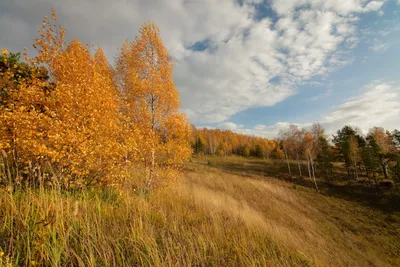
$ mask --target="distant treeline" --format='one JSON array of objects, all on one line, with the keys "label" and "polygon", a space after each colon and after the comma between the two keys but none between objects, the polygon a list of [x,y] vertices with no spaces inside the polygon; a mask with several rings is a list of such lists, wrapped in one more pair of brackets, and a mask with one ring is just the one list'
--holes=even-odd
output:
[{"label": "distant treeline", "polygon": [[271,158],[283,158],[283,153],[278,145],[281,143],[277,140],[269,140],[265,138],[257,137],[235,133],[229,130],[213,129],[209,129],[205,128],[201,129],[197,129],[193,126],[193,136],[191,142],[194,153],[199,154],[216,155],[225,156],[234,154],[247,157],[250,156]]},{"label": "distant treeline", "polygon": [[[381,127],[372,127],[367,135],[363,135],[357,127],[346,126],[340,129],[330,139],[321,124],[314,124],[310,130],[302,129],[295,125],[291,125],[285,130],[280,132],[277,139],[271,140],[264,138],[235,133],[229,130],[211,129],[194,129],[191,144],[195,154],[201,154],[225,156],[234,154],[246,157],[252,156],[270,159],[285,160],[288,167],[288,173],[292,176],[292,171],[288,160],[297,161],[297,166],[300,176],[306,171],[311,178],[315,178],[317,168],[324,178],[329,182],[333,167],[333,162],[342,162],[347,171],[347,175],[358,181],[360,176],[365,176],[370,181],[378,185],[379,180],[383,178],[387,180],[391,179],[396,185],[400,180],[400,130],[390,132]],[[303,161],[307,161],[307,170],[302,170]]]}]

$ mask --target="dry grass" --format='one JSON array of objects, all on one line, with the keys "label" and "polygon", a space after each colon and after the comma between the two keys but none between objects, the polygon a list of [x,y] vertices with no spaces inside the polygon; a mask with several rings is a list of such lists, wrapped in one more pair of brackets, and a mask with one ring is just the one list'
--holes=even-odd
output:
[{"label": "dry grass", "polygon": [[[311,188],[299,187],[294,191],[293,184],[275,179],[260,180],[261,177],[246,178],[197,165],[196,171],[187,174],[190,187],[186,192],[190,192],[194,198],[215,210],[223,210],[229,212],[232,217],[240,217],[250,225],[257,225],[271,237],[274,241],[290,251],[294,251],[300,255],[304,255],[311,262],[319,266],[395,266],[400,262],[400,258],[396,253],[400,248],[400,221],[399,212],[389,215],[394,218],[390,224],[386,220],[386,215],[366,207],[347,201],[325,196],[314,192]],[[383,223],[380,229],[376,229],[376,224]],[[365,222],[360,229],[360,220]],[[379,238],[381,244],[376,244]],[[369,219],[373,220],[369,226]]]},{"label": "dry grass", "polygon": [[34,190],[11,192],[0,188],[0,251],[1,265],[6,265],[7,260],[13,266],[41,265],[46,266],[395,266],[400,264],[400,217],[399,213],[388,214],[348,201],[319,194],[305,187],[294,187],[291,183],[254,175],[251,179],[199,164],[191,164],[179,185],[159,192],[154,192],[147,198],[125,191],[87,189],[83,191]]},{"label": "dry grass", "polygon": [[[200,198],[190,196],[183,186],[172,190],[154,193],[147,199],[126,192],[121,194],[112,190],[75,192],[39,191],[31,191],[12,193],[0,190],[0,247],[3,252],[2,263],[11,262],[13,266],[41,265],[46,266],[272,266],[298,266],[307,265],[307,258],[274,242],[258,223],[254,224],[247,216],[237,216],[240,212],[233,214],[231,210],[215,209]],[[251,215],[253,210],[249,209],[246,215]]]}]

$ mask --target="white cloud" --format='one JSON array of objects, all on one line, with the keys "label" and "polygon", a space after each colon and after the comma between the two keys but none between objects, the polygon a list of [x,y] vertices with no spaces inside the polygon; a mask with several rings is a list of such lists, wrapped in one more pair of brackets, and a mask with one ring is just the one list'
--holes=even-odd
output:
[{"label": "white cloud", "polygon": [[256,130],[260,130],[259,131],[263,130],[267,128],[265,125],[257,125],[253,128]]},{"label": "white cloud", "polygon": [[219,128],[227,130],[237,130],[244,127],[242,126],[244,125],[238,125],[232,122],[224,122],[226,123],[219,124],[218,127]]},{"label": "white cloud", "polygon": [[252,4],[259,4],[263,3],[264,0],[244,0],[245,3]]},{"label": "white cloud", "polygon": [[389,49],[392,44],[389,42],[385,42],[376,38],[372,41],[372,45],[369,46],[369,50],[370,49],[376,52],[383,52]]},{"label": "white cloud", "polygon": [[[269,0],[272,9],[278,16],[276,24],[270,18],[255,19],[258,6],[267,2],[259,0],[245,0],[241,6],[236,0],[226,1],[207,0],[201,1],[171,0],[128,1],[118,0],[111,2],[105,0],[85,1],[39,0],[35,1],[23,0],[8,1],[0,0],[0,32],[1,44],[13,52],[29,45],[41,23],[41,19],[53,6],[59,14],[59,20],[67,29],[67,33],[70,38],[76,37],[85,42],[101,45],[109,58],[114,58],[118,46],[126,39],[133,39],[142,23],[148,20],[154,21],[159,27],[165,44],[173,58],[177,61],[174,79],[181,93],[182,110],[187,113],[193,124],[219,123],[225,121],[234,114],[252,107],[273,105],[296,93],[297,86],[308,82],[312,83],[314,78],[322,77],[339,67],[352,61],[347,52],[357,44],[357,29],[355,23],[362,12],[379,10],[382,5],[380,1],[348,0]],[[189,47],[206,40],[213,47],[202,51],[192,51]]]},{"label": "white cloud", "polygon": [[370,2],[366,5],[364,9],[366,12],[371,11],[377,11],[383,6],[384,2],[382,1],[372,1]]},{"label": "white cloud", "polygon": [[283,15],[287,15],[294,12],[297,9],[301,7],[308,6],[312,9],[320,9],[333,11],[338,14],[346,16],[355,12],[363,12],[376,11],[380,9],[384,3],[384,1],[370,1],[365,5],[366,0],[299,0],[295,1],[291,0],[272,0],[272,6],[278,14]]},{"label": "white cloud", "polygon": [[329,88],[327,89],[321,94],[315,96],[309,99],[312,101],[315,101],[319,99],[324,97],[328,97],[332,95],[333,92],[332,88]]},{"label": "white cloud", "polygon": [[263,125],[258,125],[251,129],[247,129],[245,128],[234,130],[234,132],[250,135],[258,136],[272,139],[277,137],[279,132],[288,128],[290,124],[294,124],[301,128],[304,128],[311,127],[312,124],[302,124],[296,123],[282,122],[278,122],[273,125],[269,126]]},{"label": "white cloud", "polygon": [[392,45],[389,43],[377,43],[373,45],[369,48],[376,52],[382,52],[387,50]]},{"label": "white cloud", "polygon": [[375,52],[383,52],[387,50],[398,43],[397,37],[400,30],[400,23],[396,20],[393,21],[389,20],[385,20],[382,26],[379,30],[372,28],[366,28],[362,30],[360,34],[360,38],[367,44],[369,49]]},{"label": "white cloud", "polygon": [[[333,134],[345,125],[350,125],[359,127],[365,135],[372,126],[381,126],[387,129],[392,130],[400,127],[400,85],[398,85],[376,81],[365,87],[364,92],[359,96],[348,99],[342,104],[336,107],[330,112],[321,117],[319,122],[326,130],[328,134]],[[247,129],[243,128],[234,130],[237,132],[272,138],[276,137],[281,129],[286,129],[290,124],[290,122],[279,122],[270,126],[262,125],[258,125],[251,129]],[[300,127],[305,128],[311,127],[312,123],[293,123]]]},{"label": "white cloud", "polygon": [[382,126],[391,129],[399,127],[400,123],[398,119],[400,116],[400,86],[377,81],[365,87],[365,92],[360,96],[349,99],[343,104],[335,108],[335,110],[325,116],[323,122],[329,131],[334,131],[346,124],[355,125],[365,132],[370,128],[374,126]]}]

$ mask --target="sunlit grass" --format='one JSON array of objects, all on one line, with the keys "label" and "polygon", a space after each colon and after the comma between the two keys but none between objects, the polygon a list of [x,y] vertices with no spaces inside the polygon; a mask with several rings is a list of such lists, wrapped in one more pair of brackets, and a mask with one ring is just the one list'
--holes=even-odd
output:
[{"label": "sunlit grass", "polygon": [[145,198],[131,190],[97,189],[88,189],[77,191],[63,191],[42,189],[10,192],[6,188],[0,189],[0,236],[1,264],[11,262],[13,266],[43,265],[48,266],[397,266],[400,262],[399,255],[400,217],[399,213],[388,214],[345,200],[322,195],[309,188],[270,178],[254,175],[250,178],[231,174],[203,164],[191,164],[178,185],[154,192]]}]

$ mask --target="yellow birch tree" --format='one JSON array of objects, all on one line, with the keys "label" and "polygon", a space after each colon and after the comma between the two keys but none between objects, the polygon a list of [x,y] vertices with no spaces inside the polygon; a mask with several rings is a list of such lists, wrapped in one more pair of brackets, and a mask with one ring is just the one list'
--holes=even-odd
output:
[{"label": "yellow birch tree", "polygon": [[174,65],[167,51],[162,42],[158,28],[152,23],[146,23],[141,27],[140,34],[133,42],[127,42],[123,44],[117,63],[117,71],[124,99],[124,114],[127,118],[128,132],[132,131],[136,138],[136,142],[128,142],[132,146],[127,150],[136,156],[144,166],[146,172],[144,182],[145,189],[161,184],[169,178],[175,177],[175,171],[185,159],[189,157],[191,153],[189,142],[190,126],[184,115],[179,113],[179,95],[172,78],[172,74]]}]

